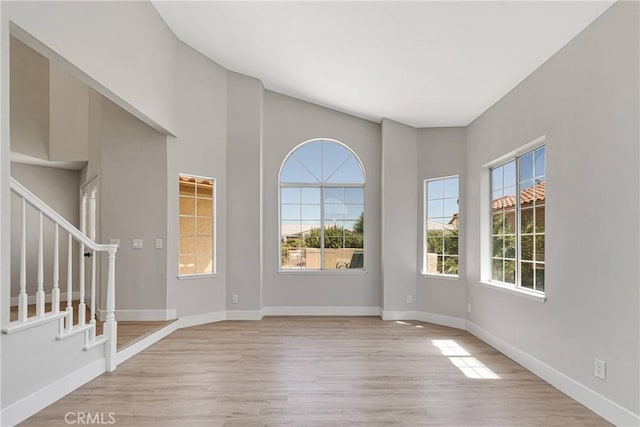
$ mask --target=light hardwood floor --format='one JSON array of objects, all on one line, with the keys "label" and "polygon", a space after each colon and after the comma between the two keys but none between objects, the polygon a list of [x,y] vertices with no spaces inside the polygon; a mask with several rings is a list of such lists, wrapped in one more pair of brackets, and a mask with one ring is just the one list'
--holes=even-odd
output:
[{"label": "light hardwood floor", "polygon": [[[497,426],[603,426],[607,422],[495,350],[464,331],[413,321],[397,322],[371,317],[269,317],[257,322],[228,321],[179,330],[124,363],[113,373],[102,375],[24,422],[24,426],[46,426],[65,425],[64,417],[67,412],[104,413],[106,422],[111,411],[118,426]],[[500,378],[469,378],[452,362],[477,367],[469,374],[489,377],[492,373]],[[481,370],[477,362],[489,370]]]}]

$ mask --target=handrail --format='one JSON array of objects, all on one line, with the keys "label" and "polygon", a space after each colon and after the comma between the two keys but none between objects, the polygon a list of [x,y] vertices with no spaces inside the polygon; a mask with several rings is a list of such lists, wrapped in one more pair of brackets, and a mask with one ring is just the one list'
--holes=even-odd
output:
[{"label": "handrail", "polygon": [[30,204],[40,211],[72,235],[74,238],[95,251],[106,251],[115,254],[117,251],[118,246],[114,244],[98,244],[93,241],[45,203],[15,179],[16,178],[11,177],[11,189],[21,196]]}]

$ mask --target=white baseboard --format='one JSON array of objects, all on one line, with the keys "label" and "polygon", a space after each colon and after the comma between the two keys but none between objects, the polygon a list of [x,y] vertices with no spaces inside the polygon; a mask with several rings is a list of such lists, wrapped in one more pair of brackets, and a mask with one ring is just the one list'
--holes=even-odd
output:
[{"label": "white baseboard", "polygon": [[[67,297],[67,292],[60,292],[60,299],[62,308],[66,307]],[[27,300],[28,305],[36,304],[36,295],[29,295]],[[19,303],[19,297],[15,296],[17,297],[12,297],[10,303],[12,307],[17,307]],[[50,303],[52,298],[51,292],[45,295],[45,302]],[[77,292],[72,292],[72,300],[79,300],[79,292],[75,291]],[[90,295],[90,293],[86,295],[87,299]]]},{"label": "white baseboard", "polygon": [[466,327],[467,331],[504,354],[559,390],[617,426],[640,426],[640,416],[635,414],[589,388],[560,372],[536,358],[499,338],[470,321],[466,321]]},{"label": "white baseboard", "polygon": [[[146,310],[115,310],[116,321],[164,321],[177,319],[176,309],[156,309]],[[101,321],[105,321],[106,313],[104,310],[98,310],[98,316]]]},{"label": "white baseboard", "polygon": [[158,330],[149,335],[117,352],[115,357],[116,361],[116,365],[118,365],[164,338],[178,329],[178,321],[176,321]]},{"label": "white baseboard", "polygon": [[54,382],[10,405],[3,410],[1,416],[1,425],[6,426],[12,426],[17,424],[40,411],[51,404],[83,385],[97,377],[106,371],[106,362],[104,358],[100,358],[62,378]]},{"label": "white baseboard", "polygon": [[181,317],[175,322],[178,329],[200,325],[204,324],[218,322],[226,320],[226,311],[219,311],[217,312],[213,312],[194,315]]},{"label": "white baseboard", "polygon": [[445,326],[458,329],[466,330],[466,319],[450,316],[420,311],[417,311],[415,319],[419,321]]},{"label": "white baseboard", "polygon": [[380,307],[364,306],[272,306],[270,307],[264,307],[262,311],[265,316],[380,316]]},{"label": "white baseboard", "polygon": [[416,320],[416,311],[387,310],[382,310],[382,320]]},{"label": "white baseboard", "polygon": [[243,320],[258,321],[263,318],[263,310],[227,310],[226,313],[226,320]]}]

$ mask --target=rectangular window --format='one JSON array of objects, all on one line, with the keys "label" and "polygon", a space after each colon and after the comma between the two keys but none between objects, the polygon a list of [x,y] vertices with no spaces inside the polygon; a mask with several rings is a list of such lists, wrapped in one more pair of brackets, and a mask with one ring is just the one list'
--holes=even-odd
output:
[{"label": "rectangular window", "polygon": [[214,259],[214,193],[215,181],[211,178],[198,177],[186,175],[179,175],[179,234],[180,238],[179,251],[179,276],[206,274],[211,274],[215,272]]},{"label": "rectangular window", "polygon": [[459,266],[459,208],[459,180],[458,176],[425,180],[425,224],[424,259],[423,272],[427,274],[446,275],[458,276]]},{"label": "rectangular window", "polygon": [[545,147],[543,146],[491,169],[492,270],[491,279],[498,282],[505,283],[535,291],[544,292],[544,281],[545,259],[544,255],[545,239]]}]

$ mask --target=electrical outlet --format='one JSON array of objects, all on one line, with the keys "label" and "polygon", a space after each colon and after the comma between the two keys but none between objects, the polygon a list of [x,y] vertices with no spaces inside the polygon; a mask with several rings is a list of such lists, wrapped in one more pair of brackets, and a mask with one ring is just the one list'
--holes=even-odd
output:
[{"label": "electrical outlet", "polygon": [[468,313],[472,313],[471,303],[467,303],[467,311]]},{"label": "electrical outlet", "polygon": [[411,295],[407,295],[406,300],[407,303],[409,304],[413,303],[413,296]]},{"label": "electrical outlet", "polygon": [[162,249],[163,247],[163,240],[161,239],[155,239],[155,248],[158,249]]},{"label": "electrical outlet", "polygon": [[239,303],[239,299],[238,294],[233,294],[232,297],[232,302],[233,304],[237,304]]},{"label": "electrical outlet", "polygon": [[606,362],[596,358],[594,360],[594,376],[595,376],[603,380],[606,378]]},{"label": "electrical outlet", "polygon": [[120,239],[110,239],[110,244],[114,244],[117,245],[118,249],[120,246]]},{"label": "electrical outlet", "polygon": [[133,239],[133,249],[142,249],[143,247],[143,240],[141,239]]}]

